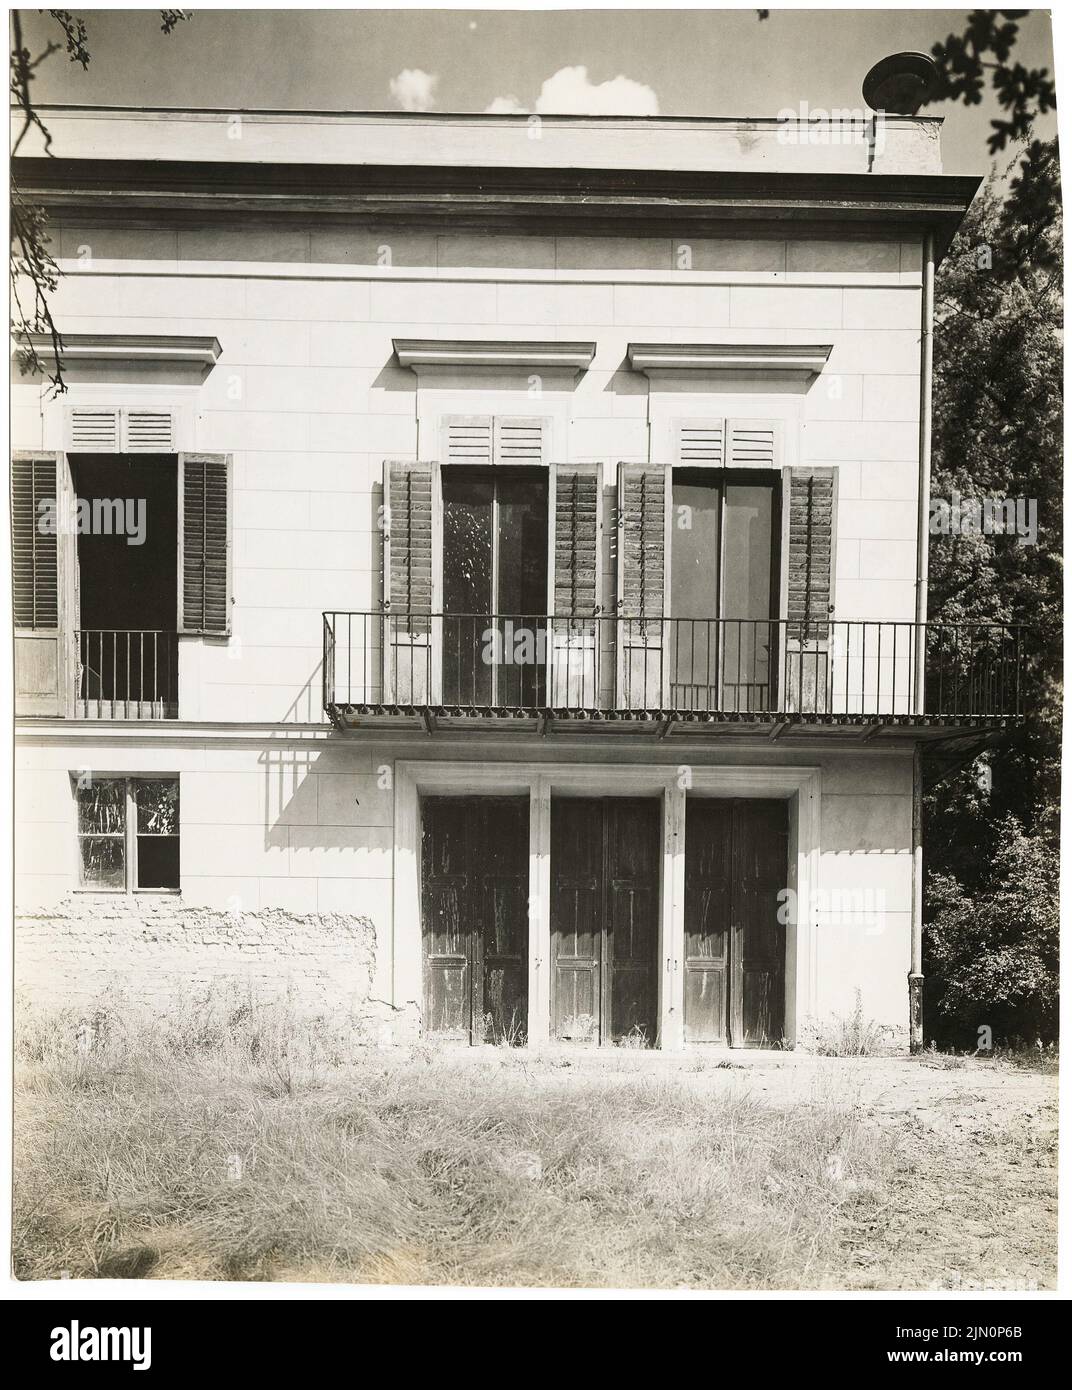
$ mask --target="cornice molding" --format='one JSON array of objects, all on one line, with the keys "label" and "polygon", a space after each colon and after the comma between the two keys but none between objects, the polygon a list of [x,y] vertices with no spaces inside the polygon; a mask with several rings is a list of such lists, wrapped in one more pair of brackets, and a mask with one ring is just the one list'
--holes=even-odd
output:
[{"label": "cornice molding", "polygon": [[797,345],[630,343],[626,349],[630,368],[649,376],[660,373],[703,372],[730,372],[801,377],[815,376],[823,370],[832,349],[831,345]]},{"label": "cornice molding", "polygon": [[11,161],[23,195],[51,211],[101,222],[152,226],[211,221],[237,223],[253,215],[265,226],[314,215],[320,224],[352,222],[354,218],[382,225],[442,225],[456,231],[559,229],[568,234],[722,235],[749,235],[754,228],[782,228],[788,222],[842,229],[848,224],[936,230],[939,255],[944,250],[981,184],[977,177],[908,174],[606,169],[390,165],[371,166],[47,158],[28,156]]},{"label": "cornice molding", "polygon": [[[163,366],[194,365],[210,368],[218,361],[222,350],[218,339],[211,337],[117,334],[71,334],[62,334],[61,357],[65,364],[98,363]],[[32,333],[24,337],[41,358],[54,359],[57,354],[50,334]]]},{"label": "cornice molding", "polygon": [[595,342],[510,341],[449,339],[433,340],[393,339],[395,357],[401,366],[413,369],[419,375],[425,369],[458,368],[480,369],[561,370],[575,373],[589,369],[595,354]]}]

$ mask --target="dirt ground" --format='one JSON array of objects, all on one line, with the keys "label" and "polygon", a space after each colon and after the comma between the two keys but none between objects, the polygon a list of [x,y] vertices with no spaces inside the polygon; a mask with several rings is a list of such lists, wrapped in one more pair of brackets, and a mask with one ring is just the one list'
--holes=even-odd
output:
[{"label": "dirt ground", "polygon": [[884,1211],[882,1219],[849,1231],[845,1241],[846,1288],[1030,1291],[1057,1287],[1057,1179],[1058,1081],[1056,1073],[1018,1067],[1005,1062],[925,1054],[919,1058],[828,1058],[789,1053],[716,1050],[681,1056],[639,1051],[553,1052],[528,1059],[501,1049],[467,1053],[474,1066],[522,1066],[533,1080],[602,1074],[606,1081],[625,1080],[640,1073],[670,1076],[704,1094],[741,1090],[777,1109],[835,1102],[853,1107],[861,1118],[889,1129],[904,1198]]}]

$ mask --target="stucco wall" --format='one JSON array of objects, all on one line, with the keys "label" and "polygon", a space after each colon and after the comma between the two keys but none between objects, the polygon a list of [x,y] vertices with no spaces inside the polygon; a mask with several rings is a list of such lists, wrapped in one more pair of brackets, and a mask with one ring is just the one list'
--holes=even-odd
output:
[{"label": "stucco wall", "polygon": [[[419,921],[392,918],[396,758],[455,759],[476,755],[471,741],[396,744],[312,734],[225,740],[192,734],[166,742],[140,729],[133,737],[92,743],[83,738],[28,737],[17,751],[16,904],[16,983],[32,975],[38,988],[84,996],[108,978],[152,978],[162,991],[170,974],[195,980],[250,978],[283,990],[290,981],[314,1007],[348,1010],[367,996],[397,1005],[395,956],[420,935]],[[911,921],[911,753],[816,754],[806,749],[720,751],[686,744],[633,758],[642,766],[799,766],[821,769],[821,811],[814,901],[799,905],[814,924],[809,954],[797,966],[809,973],[810,1018],[820,1024],[853,1013],[858,989],[865,1016],[902,1032],[906,1023]],[[72,776],[86,770],[99,774],[171,772],[180,775],[181,899],[77,893],[76,821]],[[513,758],[538,764],[564,758],[551,739],[483,748],[482,766]],[[606,750],[572,744],[568,755],[576,764],[606,762]]]},{"label": "stucco wall", "polygon": [[[184,411],[187,447],[232,453],[235,461],[233,638],[227,643],[183,639],[180,645],[180,713],[191,719],[318,722],[323,609],[375,609],[381,595],[380,482],[384,457],[433,457],[439,449],[427,426],[437,409],[551,414],[557,459],[603,459],[609,488],[618,460],[657,459],[668,416],[743,415],[788,421],[787,462],[835,465],[839,471],[836,618],[913,619],[919,383],[920,246],[893,234],[676,241],[672,238],[457,236],[340,227],[127,229],[57,225],[57,251],[64,271],[55,303],[57,320],[67,332],[213,334],[222,344],[222,357],[201,386],[141,378],[118,384],[104,368],[91,381],[72,370],[70,394],[50,404],[37,387],[19,383],[14,390],[14,446],[63,448],[63,406],[89,402],[166,404]],[[392,359],[393,336],[592,340],[598,346],[592,368],[574,380],[476,377],[462,387],[434,391]],[[655,391],[624,362],[629,341],[833,344],[828,366],[807,388],[756,379],[690,381],[679,391]]]}]

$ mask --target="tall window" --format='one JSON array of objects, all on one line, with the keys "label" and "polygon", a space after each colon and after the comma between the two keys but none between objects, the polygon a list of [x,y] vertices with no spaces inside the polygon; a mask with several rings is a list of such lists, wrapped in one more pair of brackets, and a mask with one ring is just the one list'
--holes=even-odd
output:
[{"label": "tall window", "polygon": [[179,781],[176,777],[101,778],[89,777],[78,780],[77,793],[80,881],[83,888],[118,891],[171,890],[179,889]]},{"label": "tall window", "polygon": [[452,467],[443,470],[443,648],[444,698],[447,703],[493,705],[542,703],[546,669],[546,640],[548,536],[548,491],[546,471],[523,468],[473,470]]},{"label": "tall window", "polygon": [[774,661],[777,650],[777,527],[779,482],[766,474],[695,469],[675,469],[672,482],[671,595],[671,696],[676,708],[717,708],[746,711],[772,708]]}]

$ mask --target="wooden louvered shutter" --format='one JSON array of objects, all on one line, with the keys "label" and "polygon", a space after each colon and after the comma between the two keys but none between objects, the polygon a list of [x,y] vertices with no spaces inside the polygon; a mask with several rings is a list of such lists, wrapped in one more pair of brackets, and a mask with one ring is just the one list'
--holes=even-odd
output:
[{"label": "wooden louvered shutter", "polygon": [[549,421],[539,418],[501,416],[494,419],[494,463],[504,465],[521,465],[538,466],[548,463],[550,427]]},{"label": "wooden louvered shutter", "polygon": [[725,465],[725,423],[721,418],[707,419],[681,419],[673,421],[673,445],[672,456],[676,466],[687,466],[720,468]]},{"label": "wooden louvered shutter", "polygon": [[830,618],[833,598],[837,469],[816,466],[787,468],[784,491],[788,499],[787,542],[786,709],[803,712],[822,712],[827,705]]},{"label": "wooden louvered shutter", "polygon": [[59,593],[57,527],[59,498],[57,482],[57,462],[54,455],[42,457],[17,456],[12,461],[12,541],[14,625],[16,629],[57,629],[59,622]]},{"label": "wooden louvered shutter", "polygon": [[71,407],[68,413],[68,435],[71,452],[113,454],[121,452],[121,433],[120,412],[117,408],[88,406]]},{"label": "wooden louvered shutter", "polygon": [[133,408],[122,411],[123,435],[123,453],[153,453],[168,454],[174,450],[174,425],[172,412],[167,410],[140,408]]},{"label": "wooden louvered shutter", "polygon": [[175,446],[175,425],[173,412],[167,408],[75,406],[68,410],[68,438],[71,452],[108,454],[144,453],[171,454]]},{"label": "wooden louvered shutter", "polygon": [[781,467],[782,457],[782,422],[774,420],[732,419],[726,422],[726,467],[737,469],[776,469]]},{"label": "wooden louvered shutter", "polygon": [[61,471],[67,468],[56,455],[14,454],[11,465],[11,501],[15,700],[15,715],[60,716],[66,712],[65,688],[70,665],[64,643],[74,640],[70,617],[66,636],[61,632],[60,575],[61,545],[74,546],[75,537],[56,535],[68,497],[60,485]]},{"label": "wooden louvered shutter", "polygon": [[383,532],[384,566],[383,589],[384,594],[383,675],[384,698],[388,703],[427,704],[432,688],[431,656],[435,496],[436,470],[429,462],[385,461],[384,468],[385,523]]},{"label": "wooden louvered shutter", "polygon": [[459,465],[490,465],[494,460],[494,423],[492,417],[488,416],[446,416],[441,422],[441,461],[446,464]]},{"label": "wooden louvered shutter", "polygon": [[179,623],[181,632],[227,637],[230,631],[230,560],[231,538],[230,503],[230,456],[215,454],[179,454],[180,548],[182,577]]},{"label": "wooden louvered shutter", "polygon": [[602,591],[602,465],[597,462],[581,462],[554,466],[554,544],[552,648],[552,706],[556,708],[595,708],[598,702],[597,675],[601,625],[597,618],[600,610]]},{"label": "wooden louvered shutter", "polygon": [[617,608],[619,708],[663,708],[667,681],[664,666],[664,630],[668,596],[667,572],[671,471],[646,464],[624,463],[619,464],[617,546],[618,572]]}]

